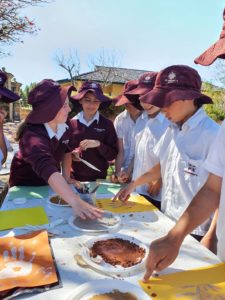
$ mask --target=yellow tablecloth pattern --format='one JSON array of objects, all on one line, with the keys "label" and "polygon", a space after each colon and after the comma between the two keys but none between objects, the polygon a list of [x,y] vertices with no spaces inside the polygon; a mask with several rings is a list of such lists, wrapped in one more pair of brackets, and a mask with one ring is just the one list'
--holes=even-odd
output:
[{"label": "yellow tablecloth pattern", "polygon": [[160,276],[155,278],[151,278],[147,284],[146,284],[141,281],[138,282],[144,290],[152,299],[165,300],[221,300],[225,299],[225,263],[215,265],[211,266],[192,270],[165,275]]},{"label": "yellow tablecloth pattern", "polygon": [[157,208],[142,196],[136,195],[131,195],[129,199],[126,203],[122,203],[121,201],[112,202],[112,200],[107,198],[100,199],[96,199],[96,206],[103,209],[104,210],[110,211],[114,213],[124,213],[139,212],[152,211],[156,209],[158,209]]}]

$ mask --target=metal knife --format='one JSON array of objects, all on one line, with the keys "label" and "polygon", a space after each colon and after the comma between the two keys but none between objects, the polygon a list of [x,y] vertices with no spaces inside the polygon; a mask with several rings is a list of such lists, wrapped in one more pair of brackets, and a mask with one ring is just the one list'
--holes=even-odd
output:
[{"label": "metal knife", "polygon": [[89,162],[79,157],[79,160],[89,167],[89,168],[93,168],[92,169],[97,171],[100,172],[102,171],[100,170]]}]

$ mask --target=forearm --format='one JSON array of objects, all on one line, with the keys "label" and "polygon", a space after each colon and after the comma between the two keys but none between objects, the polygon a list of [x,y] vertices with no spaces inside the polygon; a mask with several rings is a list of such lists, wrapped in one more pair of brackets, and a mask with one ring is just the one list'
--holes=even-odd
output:
[{"label": "forearm", "polygon": [[62,174],[66,181],[69,181],[70,177],[70,173],[72,162],[72,157],[71,153],[66,153],[63,158],[62,165]]},{"label": "forearm", "polygon": [[161,169],[160,164],[158,164],[155,166],[147,172],[143,174],[143,175],[139,177],[134,181],[131,182],[132,188],[134,189],[139,186],[142,185],[149,183],[149,182],[159,180],[161,177]]},{"label": "forearm", "polygon": [[78,197],[69,186],[66,181],[63,177],[59,172],[54,172],[50,177],[48,181],[49,186],[50,185],[54,192],[60,196],[68,203],[69,203],[72,207],[74,202]]},{"label": "forearm", "polygon": [[115,161],[115,170],[116,174],[119,174],[121,171],[122,166],[124,158],[124,154],[123,153],[119,153],[116,158]]}]

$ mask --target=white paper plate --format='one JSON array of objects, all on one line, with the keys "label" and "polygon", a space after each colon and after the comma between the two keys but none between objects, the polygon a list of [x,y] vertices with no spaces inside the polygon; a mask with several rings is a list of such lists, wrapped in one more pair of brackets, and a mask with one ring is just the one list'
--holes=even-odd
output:
[{"label": "white paper plate", "polygon": [[70,207],[70,205],[68,204],[59,204],[51,202],[50,199],[52,197],[57,195],[51,195],[47,200],[47,202],[51,205],[61,207]]},{"label": "white paper plate", "polygon": [[100,279],[102,280],[97,280],[91,281],[80,286],[71,293],[66,299],[67,300],[88,300],[92,297],[97,294],[111,292],[116,289],[117,290],[121,292],[128,292],[132,294],[137,297],[138,300],[148,300],[152,299],[138,286],[132,284],[123,280],[105,279]]},{"label": "white paper plate", "polygon": [[107,211],[107,213],[110,213],[113,217],[117,223],[114,225],[109,225],[108,227],[106,223],[103,228],[99,229],[93,227],[91,228],[84,228],[80,227],[75,224],[74,223],[74,216],[71,216],[68,221],[68,224],[73,228],[79,231],[90,233],[106,232],[106,231],[108,232],[117,230],[120,227],[121,223],[121,218],[119,216]]},{"label": "white paper plate", "polygon": [[[139,240],[135,238],[130,236],[117,233],[113,234],[108,234],[99,236],[89,240],[85,242],[86,247],[83,248],[81,254],[86,263],[92,267],[93,268],[100,271],[102,273],[109,273],[117,275],[126,277],[127,276],[131,276],[135,274],[144,270],[145,262],[147,258],[148,253],[148,249],[146,245],[144,244]],[[145,255],[141,262],[133,266],[125,268],[120,265],[118,265],[114,266],[103,261],[101,263],[97,263],[91,259],[89,252],[89,248],[91,248],[96,241],[103,240],[107,240],[111,238],[120,238],[132,242],[145,249]]]}]

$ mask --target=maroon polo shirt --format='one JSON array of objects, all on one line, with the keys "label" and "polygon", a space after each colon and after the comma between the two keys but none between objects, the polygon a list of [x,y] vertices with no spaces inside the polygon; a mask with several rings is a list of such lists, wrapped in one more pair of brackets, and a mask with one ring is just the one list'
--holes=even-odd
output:
[{"label": "maroon polo shirt", "polygon": [[111,161],[115,159],[118,153],[118,141],[116,132],[114,126],[112,122],[101,115],[99,115],[99,121],[96,120],[88,127],[76,119],[72,119],[71,122],[73,130],[74,148],[78,147],[81,141],[85,139],[91,139],[100,141],[100,146],[95,148],[89,148],[82,152],[82,158],[86,160],[98,168],[101,172],[96,171],[86,166],[84,163],[80,162],[73,161],[72,165],[71,176],[77,180],[82,181],[94,181],[97,179],[102,179],[106,178],[107,174],[107,170],[109,165],[108,161]]},{"label": "maroon polo shirt", "polygon": [[62,136],[60,140],[58,140],[54,137],[50,139],[44,124],[28,124],[23,133],[19,143],[19,151],[14,156],[11,166],[9,182],[10,186],[34,186],[47,185],[49,177],[55,172],[60,172],[61,167],[60,165],[64,154],[71,149],[70,141],[71,142],[72,131],[70,121],[66,122],[69,127]]}]

